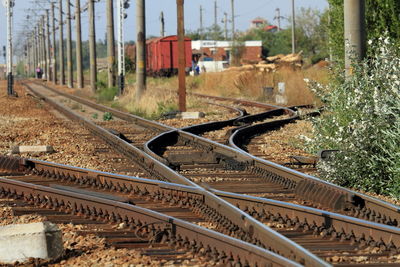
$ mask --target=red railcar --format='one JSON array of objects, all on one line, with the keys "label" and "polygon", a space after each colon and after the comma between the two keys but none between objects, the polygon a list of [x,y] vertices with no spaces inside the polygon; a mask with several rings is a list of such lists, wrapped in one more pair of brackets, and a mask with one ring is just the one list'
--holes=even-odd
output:
[{"label": "red railcar", "polygon": [[[178,40],[177,36],[170,36],[166,37],[158,38],[151,39],[146,42],[146,62],[147,60],[146,68],[149,75],[160,76],[169,76],[174,75],[178,73]],[[187,73],[192,66],[192,56],[191,39],[186,37],[185,40],[186,67]]]}]

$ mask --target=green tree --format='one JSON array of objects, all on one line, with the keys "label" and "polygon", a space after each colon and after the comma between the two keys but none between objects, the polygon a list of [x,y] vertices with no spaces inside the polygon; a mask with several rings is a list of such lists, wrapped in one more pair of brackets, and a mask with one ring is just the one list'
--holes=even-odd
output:
[{"label": "green tree", "polygon": [[[366,0],[366,18],[367,38],[370,40],[374,40],[380,37],[383,33],[387,32],[388,36],[396,43],[400,45],[400,0]],[[344,17],[343,0],[328,0],[330,7],[330,13],[329,11],[330,19],[329,30],[330,46],[333,54],[338,61],[342,61],[344,57]]]},{"label": "green tree", "polygon": [[[328,15],[327,11],[322,12],[318,10],[309,8],[301,8],[296,17],[296,41],[297,51],[303,51],[303,55],[312,58],[321,59],[328,56],[328,40],[327,27]],[[271,56],[279,54],[286,54],[291,53],[292,42],[291,37],[291,28],[289,27],[277,32],[266,31],[262,28],[253,29],[242,35],[240,39],[241,41],[254,40],[262,40],[263,44],[263,56]]]},{"label": "green tree", "polygon": [[202,36],[200,30],[191,31],[187,31],[186,33],[186,37],[187,36],[193,40],[201,40],[199,39],[206,40],[224,40],[224,35],[223,31],[219,25],[213,25],[209,27],[204,29]]}]

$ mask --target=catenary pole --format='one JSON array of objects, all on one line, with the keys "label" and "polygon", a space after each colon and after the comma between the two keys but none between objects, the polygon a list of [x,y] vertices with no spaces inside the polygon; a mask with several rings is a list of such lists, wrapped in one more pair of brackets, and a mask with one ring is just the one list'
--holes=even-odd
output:
[{"label": "catenary pole", "polygon": [[232,41],[236,40],[235,39],[235,11],[234,0],[231,0],[231,18],[232,34]]},{"label": "catenary pole", "polygon": [[115,60],[115,52],[114,31],[114,26],[113,5],[113,0],[107,0],[106,4],[107,22],[107,41],[108,73],[108,87],[112,87],[115,86],[115,72],[114,68]]},{"label": "catenary pole", "polygon": [[217,1],[215,0],[214,3],[214,26],[217,26],[218,24],[218,19],[217,15],[218,17],[217,9],[218,9],[217,5]]},{"label": "catenary pole", "polygon": [[355,64],[354,60],[361,60],[365,57],[366,53],[366,43],[365,4],[365,0],[344,0],[344,15],[345,47],[345,66],[347,75],[352,75],[352,70],[351,66],[354,62]]},{"label": "catenary pole", "polygon": [[46,26],[46,46],[45,44],[46,50],[46,60],[47,64],[46,65],[46,69],[47,81],[53,80],[52,79],[52,75],[50,70],[51,68],[51,49],[50,38],[49,19],[49,11],[50,10],[46,9],[46,22],[45,20]]},{"label": "catenary pole", "polygon": [[146,37],[145,39],[146,34],[145,21],[145,0],[136,0],[136,32],[137,36],[136,49],[136,75],[137,79],[136,84],[136,100],[140,100],[141,97],[146,88],[146,49],[145,45]]},{"label": "catenary pole", "polygon": [[295,2],[296,1],[292,0],[292,52],[293,54],[296,53],[296,43],[295,26]]},{"label": "catenary pole", "polygon": [[81,15],[80,0],[76,0],[75,3],[75,17],[76,37],[76,58],[77,78],[77,87],[81,89],[84,85],[83,75],[82,60],[82,46],[81,25]]},{"label": "catenary pole", "polygon": [[66,5],[67,5],[66,9],[67,23],[67,85],[69,88],[73,88],[73,75],[72,56],[72,38],[71,19],[71,13],[70,0],[66,0]]},{"label": "catenary pole", "polygon": [[118,0],[117,3],[117,13],[118,15],[117,20],[118,38],[117,42],[118,72],[118,95],[122,95],[124,90],[125,74],[125,61],[124,40],[124,21],[125,17],[124,8],[124,1],[122,0]]},{"label": "catenary pole", "polygon": [[177,22],[178,44],[178,49],[179,53],[178,58],[178,69],[179,91],[179,109],[182,113],[186,111],[186,79],[185,60],[186,62],[185,55],[185,41],[184,18],[184,0],[177,0]]},{"label": "catenary pole", "polygon": [[12,16],[13,18],[12,8],[14,4],[13,0],[8,0],[5,2],[6,4],[7,28],[7,92],[10,96],[14,95],[13,84],[13,65],[12,58],[13,60],[12,41]]},{"label": "catenary pole", "polygon": [[41,27],[42,35],[41,33],[42,49],[42,58],[44,66],[43,68],[44,76],[41,78],[46,78],[44,79],[48,80],[48,66],[47,59],[46,36],[46,31],[45,33],[46,27],[46,23],[45,14],[44,16],[43,14],[41,23]]},{"label": "catenary pole", "polygon": [[281,29],[281,21],[280,8],[276,8],[275,12],[276,11],[275,19],[277,20],[278,26],[278,31],[282,30]]},{"label": "catenary pole", "polygon": [[200,6],[200,17],[199,15],[200,21],[200,39],[202,40],[204,39],[203,32],[204,34],[203,23],[203,9],[201,4]]},{"label": "catenary pole", "polygon": [[52,26],[52,80],[55,85],[57,81],[57,67],[56,48],[56,36],[55,17],[55,5],[53,1],[51,4],[51,8]]},{"label": "catenary pole", "polygon": [[95,23],[95,16],[94,18],[95,9],[94,0],[89,0],[88,3],[89,3],[88,7],[89,19],[89,42],[90,64],[90,83],[92,91],[95,92],[97,89],[97,72],[96,51],[96,44]]},{"label": "catenary pole", "polygon": [[227,25],[228,21],[228,15],[225,11],[224,16],[224,39],[227,40],[228,40],[228,29]]},{"label": "catenary pole", "polygon": [[59,46],[59,59],[60,77],[59,79],[60,85],[65,85],[65,74],[64,55],[64,43],[63,24],[63,9],[62,0],[59,0]]},{"label": "catenary pole", "polygon": [[160,17],[160,36],[163,37],[165,36],[165,23],[164,14],[165,13],[161,12]]},{"label": "catenary pole", "polygon": [[40,63],[39,42],[39,35],[38,26],[35,26],[34,28],[34,32],[35,50],[35,77],[38,78],[36,71],[36,68],[39,67]]}]

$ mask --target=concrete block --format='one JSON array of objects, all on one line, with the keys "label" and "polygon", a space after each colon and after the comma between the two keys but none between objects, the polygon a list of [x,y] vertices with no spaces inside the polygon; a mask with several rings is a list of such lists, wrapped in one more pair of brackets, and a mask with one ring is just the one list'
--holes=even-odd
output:
[{"label": "concrete block", "polygon": [[202,112],[181,112],[181,114],[180,114],[182,119],[196,119],[205,117],[205,114]]},{"label": "concrete block", "polygon": [[28,153],[43,153],[41,152],[47,153],[51,153],[55,152],[54,148],[51,146],[16,146],[12,148],[11,153],[11,154]]},{"label": "concrete block", "polygon": [[23,262],[32,257],[34,258],[49,259],[57,258],[62,254],[63,250],[62,234],[56,225],[49,222],[38,222],[40,223],[22,224],[18,224],[3,226],[0,227],[0,263],[13,263],[17,261]]}]

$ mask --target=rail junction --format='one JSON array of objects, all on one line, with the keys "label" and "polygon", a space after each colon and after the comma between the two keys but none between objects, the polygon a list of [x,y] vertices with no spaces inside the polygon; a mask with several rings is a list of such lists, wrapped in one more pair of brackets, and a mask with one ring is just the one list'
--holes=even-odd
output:
[{"label": "rail junction", "polygon": [[[167,257],[173,259],[177,264],[191,252],[199,263],[210,258],[216,264],[239,266],[285,266],[298,264],[307,266],[356,265],[361,262],[374,266],[395,266],[400,243],[399,212],[398,207],[366,195],[333,185],[302,173],[256,157],[246,152],[246,145],[255,136],[298,119],[297,113],[292,109],[233,99],[212,99],[222,106],[230,106],[231,111],[236,113],[236,118],[190,126],[179,129],[125,113],[55,89],[44,84],[27,80],[22,82],[27,89],[62,114],[91,132],[96,143],[106,147],[106,151],[130,160],[129,172],[140,173],[143,178],[113,174],[31,159],[1,156],[0,161],[0,191],[2,196],[15,199],[18,204],[14,209],[17,214],[27,212],[51,214],[55,218],[61,214],[70,214],[66,220],[83,220],[89,225],[95,220],[124,225],[117,231],[111,231],[106,223],[98,234],[105,236],[111,246],[119,247],[140,248],[143,254],[158,258]],[[83,109],[101,114],[108,112],[116,119],[111,122],[98,121],[86,113],[70,108],[77,104],[81,105]],[[246,106],[253,106],[251,115],[245,112]],[[211,96],[197,96],[210,101]]]}]

